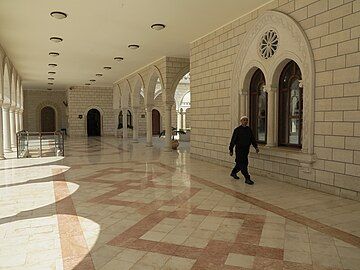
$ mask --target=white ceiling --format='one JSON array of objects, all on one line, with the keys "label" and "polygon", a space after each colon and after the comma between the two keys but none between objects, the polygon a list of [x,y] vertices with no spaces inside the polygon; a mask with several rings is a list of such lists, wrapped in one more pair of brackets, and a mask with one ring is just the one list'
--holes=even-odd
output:
[{"label": "white ceiling", "polygon": [[[140,68],[164,56],[189,57],[189,43],[233,20],[264,4],[270,0],[102,0],[63,0],[59,1],[39,0],[0,0],[0,43],[4,49],[22,78],[24,89],[46,89],[50,70],[56,71],[53,89],[64,89],[76,85],[83,85],[91,79],[97,79],[95,86],[110,86],[115,81]],[[63,20],[54,19],[49,14],[53,11],[61,11],[67,13],[68,17]],[[155,31],[149,27],[154,23],[162,23],[167,26],[163,31]],[[52,36],[60,36],[65,40],[61,43],[55,44],[48,39]],[[138,43],[141,47],[137,50],[131,50],[126,47],[131,43]],[[51,51],[59,52],[60,56],[54,58],[47,55]],[[125,60],[119,63],[112,59],[117,56],[123,56]],[[57,63],[59,67],[49,68],[48,63]],[[112,66],[110,71],[103,70],[103,66]],[[95,73],[103,73],[103,77],[95,77]]]}]

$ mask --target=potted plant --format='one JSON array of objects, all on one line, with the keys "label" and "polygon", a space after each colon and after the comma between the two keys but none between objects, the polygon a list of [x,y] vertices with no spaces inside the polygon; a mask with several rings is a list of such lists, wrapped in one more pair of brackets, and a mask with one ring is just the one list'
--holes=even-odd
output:
[{"label": "potted plant", "polygon": [[[179,145],[179,141],[175,139],[175,135],[180,134],[186,134],[186,132],[182,130],[176,130],[176,128],[174,127],[172,127],[172,131],[171,144],[173,150],[177,150],[177,148]],[[163,130],[159,135],[159,137],[165,136],[165,130]]]}]

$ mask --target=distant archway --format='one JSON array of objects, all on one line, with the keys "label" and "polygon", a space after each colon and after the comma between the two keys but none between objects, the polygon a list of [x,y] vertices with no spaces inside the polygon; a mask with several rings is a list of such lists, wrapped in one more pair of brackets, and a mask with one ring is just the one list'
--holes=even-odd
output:
[{"label": "distant archway", "polygon": [[152,127],[153,135],[159,135],[160,133],[160,112],[158,110],[154,109],[152,111]]},{"label": "distant archway", "polygon": [[87,114],[87,135],[90,136],[101,136],[101,116],[100,112],[96,109],[90,109]]},{"label": "distant archway", "polygon": [[55,109],[49,106],[48,106],[41,108],[41,132],[52,132],[56,131],[56,114]]}]

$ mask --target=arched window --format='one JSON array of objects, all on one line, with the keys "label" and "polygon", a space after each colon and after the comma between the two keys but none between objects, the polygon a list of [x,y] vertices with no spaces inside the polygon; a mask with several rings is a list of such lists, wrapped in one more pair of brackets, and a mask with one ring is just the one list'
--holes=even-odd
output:
[{"label": "arched window", "polygon": [[250,84],[250,114],[249,118],[250,122],[250,126],[254,134],[255,139],[260,143],[266,143],[267,137],[267,94],[264,90],[265,82],[265,78],[263,72],[259,69],[257,69],[252,77]]},{"label": "arched window", "polygon": [[132,121],[132,115],[130,111],[128,109],[127,114],[127,127],[129,128],[133,128]]},{"label": "arched window", "polygon": [[284,68],[280,76],[279,87],[279,145],[286,146],[301,147],[302,143],[302,121],[303,93],[300,81],[302,78],[300,69],[294,61],[290,61]]}]

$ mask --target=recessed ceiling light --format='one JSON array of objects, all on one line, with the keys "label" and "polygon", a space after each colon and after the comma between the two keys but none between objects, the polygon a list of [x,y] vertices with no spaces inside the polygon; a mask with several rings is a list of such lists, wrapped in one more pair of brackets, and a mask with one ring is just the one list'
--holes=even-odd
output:
[{"label": "recessed ceiling light", "polygon": [[90,82],[95,82],[96,80],[95,79],[91,79]]},{"label": "recessed ceiling light", "polygon": [[62,38],[58,37],[51,37],[50,40],[56,43],[62,42],[64,40]]},{"label": "recessed ceiling light", "polygon": [[54,83],[49,82],[48,85],[54,85]]},{"label": "recessed ceiling light", "polygon": [[151,28],[155,30],[161,30],[165,28],[165,26],[166,25],[157,23],[152,25],[151,24]]},{"label": "recessed ceiling light", "polygon": [[55,80],[55,78],[51,77],[49,77],[48,80]]},{"label": "recessed ceiling light", "polygon": [[47,88],[47,90],[52,90],[52,88]]},{"label": "recessed ceiling light", "polygon": [[132,44],[128,45],[128,49],[129,48],[134,50],[139,48],[140,46],[136,44]]},{"label": "recessed ceiling light", "polygon": [[125,59],[122,57],[116,57],[113,59],[119,62],[123,61]]},{"label": "recessed ceiling light", "polygon": [[92,85],[89,83],[85,83],[86,86]]},{"label": "recessed ceiling light", "polygon": [[108,70],[112,69],[111,68],[110,66],[106,66],[104,67],[103,68],[103,69]]},{"label": "recessed ceiling light", "polygon": [[98,77],[100,77],[104,75],[100,73],[99,73],[95,75]]},{"label": "recessed ceiling light", "polygon": [[51,12],[50,15],[55,18],[58,19],[63,19],[67,17],[67,14],[59,11],[53,11],[55,12]]},{"label": "recessed ceiling light", "polygon": [[51,67],[56,67],[58,65],[54,63],[50,63],[50,64],[47,65]]},{"label": "recessed ceiling light", "polygon": [[59,56],[59,53],[55,52],[50,52],[49,55],[53,57],[55,57]]},{"label": "recessed ceiling light", "polygon": [[53,71],[50,71],[49,70],[48,74],[52,75],[57,73]]}]

